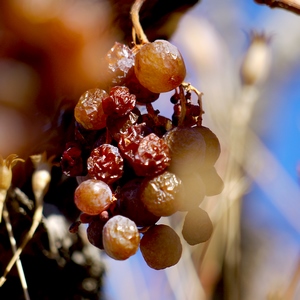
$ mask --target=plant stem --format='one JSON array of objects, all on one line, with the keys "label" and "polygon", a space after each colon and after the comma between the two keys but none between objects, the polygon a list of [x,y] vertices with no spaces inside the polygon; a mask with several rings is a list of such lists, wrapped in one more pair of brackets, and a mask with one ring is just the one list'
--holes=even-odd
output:
[{"label": "plant stem", "polygon": [[[11,246],[13,253],[16,253],[17,250],[16,245],[16,241],[14,237],[8,211],[5,203],[4,202],[3,211],[3,219],[4,219],[9,238]],[[30,296],[29,296],[27,284],[24,272],[20,258],[18,256],[16,263],[16,264],[20,279],[22,288],[23,290],[24,296],[26,300],[30,300]]]},{"label": "plant stem", "polygon": [[141,44],[149,43],[149,41],[146,35],[145,34],[143,29],[140,23],[139,17],[139,13],[142,6],[145,1],[146,0],[136,0],[132,6],[130,12],[133,25],[135,33],[137,36]]}]

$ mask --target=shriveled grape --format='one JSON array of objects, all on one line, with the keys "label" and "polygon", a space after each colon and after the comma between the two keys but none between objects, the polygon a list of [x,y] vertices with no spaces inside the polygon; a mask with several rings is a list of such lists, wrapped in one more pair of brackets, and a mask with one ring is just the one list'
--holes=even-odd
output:
[{"label": "shriveled grape", "polygon": [[118,148],[110,144],[104,144],[92,150],[87,162],[87,166],[88,172],[91,178],[101,180],[107,183],[107,184],[111,184],[123,176],[123,159],[120,154]]},{"label": "shriveled grape", "polygon": [[158,224],[151,227],[146,231],[141,240],[140,245],[140,249],[144,259],[148,265],[150,267],[157,270],[165,269],[165,268],[173,266],[178,263],[181,257],[182,253],[182,245],[180,239],[178,235],[170,226],[162,224]]},{"label": "shriveled grape", "polygon": [[141,199],[149,211],[158,216],[170,216],[178,210],[180,204],[178,196],[180,192],[181,186],[181,181],[175,174],[165,171],[165,172],[154,177],[144,179],[141,188]]},{"label": "shriveled grape", "polygon": [[106,121],[107,115],[103,112],[102,102],[104,98],[109,97],[106,91],[98,88],[94,88],[89,90],[82,94],[78,102],[75,107],[74,114],[76,121],[82,125],[85,129],[92,130],[98,130],[104,128],[106,125]]}]

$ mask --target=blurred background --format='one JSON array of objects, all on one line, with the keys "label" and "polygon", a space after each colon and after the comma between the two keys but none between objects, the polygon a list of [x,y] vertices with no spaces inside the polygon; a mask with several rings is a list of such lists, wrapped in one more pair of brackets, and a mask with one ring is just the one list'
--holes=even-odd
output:
[{"label": "blurred background", "polygon": [[[300,195],[299,191],[300,107],[300,16],[287,11],[260,5],[251,0],[239,1],[201,0],[203,1],[169,1],[162,5],[160,1],[147,1],[141,15],[148,39],[167,38],[179,48],[186,62],[187,72],[186,80],[203,92],[203,106],[205,111],[203,125],[212,129],[221,141],[222,153],[216,167],[225,184],[225,188],[221,195],[207,198],[201,205],[209,214],[214,224],[214,233],[209,241],[198,246],[189,246],[183,239],[183,257],[176,266],[160,271],[151,270],[145,263],[140,253],[123,262],[115,261],[99,251],[99,255],[105,266],[102,298],[109,300],[138,300],[250,299],[300,299]],[[130,42],[131,36],[128,12],[132,1],[25,1],[12,0],[8,3],[1,2],[0,40],[0,154],[4,157],[11,153],[16,153],[25,158],[29,155],[44,150],[57,154],[63,149],[67,133],[60,117],[62,113],[72,109],[81,94],[88,88],[96,86],[100,77],[101,59],[116,40]],[[260,36],[253,63],[255,80],[250,81],[241,68],[253,39]],[[170,94],[165,93],[153,104],[163,115],[170,117],[172,113]],[[170,224],[181,233],[181,215],[170,218],[162,218],[160,222]]]}]

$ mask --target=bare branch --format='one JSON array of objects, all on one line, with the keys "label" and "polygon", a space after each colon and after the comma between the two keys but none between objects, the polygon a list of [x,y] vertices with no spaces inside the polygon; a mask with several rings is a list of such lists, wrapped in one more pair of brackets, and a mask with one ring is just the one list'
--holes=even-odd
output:
[{"label": "bare branch", "polygon": [[295,13],[298,14],[300,14],[300,0],[256,0],[254,1],[260,4],[265,4],[272,8],[282,8]]}]

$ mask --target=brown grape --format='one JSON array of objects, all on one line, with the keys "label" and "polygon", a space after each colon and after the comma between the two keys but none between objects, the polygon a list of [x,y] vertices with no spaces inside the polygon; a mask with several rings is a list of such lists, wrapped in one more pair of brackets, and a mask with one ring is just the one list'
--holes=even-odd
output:
[{"label": "brown grape", "polygon": [[180,178],[182,182],[182,188],[180,191],[179,195],[180,201],[180,205],[178,209],[180,211],[186,211],[198,208],[202,201],[204,200],[206,191],[205,186],[199,173],[195,173],[191,172],[193,173],[182,175]]},{"label": "brown grape", "polygon": [[161,93],[171,91],[180,85],[183,81],[186,75],[186,70],[184,61],[178,49],[168,41],[164,40],[157,40],[152,43],[148,43],[142,46],[135,56],[135,64],[134,68],[136,76],[140,83],[149,90],[155,93]]},{"label": "brown grape", "polygon": [[162,224],[151,226],[147,231],[146,231],[141,240],[140,245],[140,249],[145,261],[148,265],[150,267],[157,270],[165,269],[165,268],[173,266],[178,263],[181,257],[182,251],[182,245],[178,234],[169,226]]},{"label": "brown grape", "polygon": [[209,216],[206,211],[200,208],[198,208],[187,212],[184,221],[182,230],[182,234],[183,238],[187,241],[187,243],[191,245],[195,245],[207,241],[211,237],[213,230],[213,225]]},{"label": "brown grape", "polygon": [[206,194],[208,196],[212,196],[220,194],[223,191],[224,187],[224,183],[222,179],[217,172],[214,166],[209,168],[201,170],[201,177],[205,186]]},{"label": "brown grape", "polygon": [[152,178],[146,178],[143,182],[141,188],[141,199],[149,211],[158,216],[169,216],[177,211],[180,203],[178,197],[181,187],[181,181],[175,174],[165,171],[165,172],[156,176]]},{"label": "brown grape", "polygon": [[103,243],[104,249],[107,254],[114,259],[119,260],[125,260],[136,253],[139,247],[140,237],[138,229],[135,223],[127,217],[119,215],[116,215],[107,221],[103,228]]},{"label": "brown grape", "polygon": [[169,169],[172,172],[179,175],[185,173],[190,173],[191,170],[198,169],[203,165],[205,159],[205,155],[206,147],[205,141],[201,133],[194,128],[186,127],[176,127],[164,134],[164,139],[169,147],[171,156],[171,163]]},{"label": "brown grape", "polygon": [[201,133],[205,141],[206,146],[205,157],[205,168],[213,166],[215,164],[219,157],[221,152],[221,148],[219,140],[216,135],[212,132],[212,130],[207,127],[203,126],[195,127],[195,129]]},{"label": "brown grape", "polygon": [[98,88],[94,88],[89,90],[82,94],[78,102],[75,107],[74,114],[76,121],[80,124],[86,129],[91,130],[98,130],[104,128],[106,125],[106,120],[107,116],[103,110],[102,103],[103,99],[109,96],[106,91]]},{"label": "brown grape", "polygon": [[111,190],[108,185],[104,182],[100,180],[88,179],[88,180],[81,182],[76,189],[74,195],[74,201],[78,209],[83,212],[90,215],[95,215],[99,214],[103,211],[109,207],[112,202],[112,194]]}]

